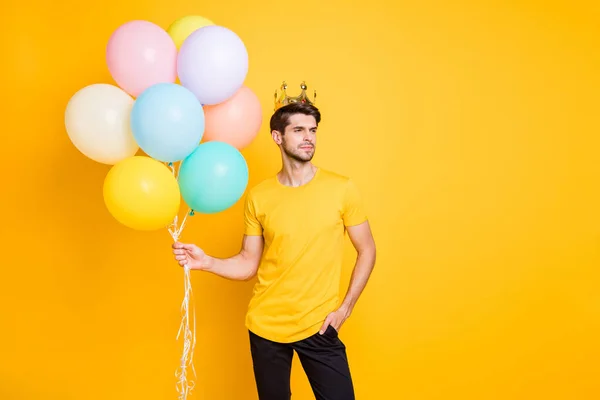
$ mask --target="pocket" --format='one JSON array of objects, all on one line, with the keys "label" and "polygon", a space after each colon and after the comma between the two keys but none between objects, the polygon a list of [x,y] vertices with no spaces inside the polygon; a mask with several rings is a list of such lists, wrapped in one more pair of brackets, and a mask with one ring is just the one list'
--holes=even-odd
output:
[{"label": "pocket", "polygon": [[335,328],[330,325],[326,328],[325,335],[326,335],[333,338],[337,338],[338,336],[338,332]]}]

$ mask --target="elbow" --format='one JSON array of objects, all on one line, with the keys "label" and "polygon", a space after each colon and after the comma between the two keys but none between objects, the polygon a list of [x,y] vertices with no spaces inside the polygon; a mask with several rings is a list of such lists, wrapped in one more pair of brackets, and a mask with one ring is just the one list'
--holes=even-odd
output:
[{"label": "elbow", "polygon": [[366,246],[365,246],[359,250],[358,254],[359,258],[367,259],[368,260],[374,265],[376,260],[376,252],[377,254],[375,243],[373,242]]},{"label": "elbow", "polygon": [[243,281],[249,281],[253,279],[256,275],[257,273],[258,265],[252,265],[243,276],[241,279]]},{"label": "elbow", "polygon": [[241,280],[244,281],[249,281],[253,279],[256,275],[256,273],[255,272],[251,272],[243,276]]},{"label": "elbow", "polygon": [[246,281],[252,280],[256,276],[260,260],[261,259],[255,256],[243,249],[240,253],[241,259],[241,267],[240,274],[237,280]]}]

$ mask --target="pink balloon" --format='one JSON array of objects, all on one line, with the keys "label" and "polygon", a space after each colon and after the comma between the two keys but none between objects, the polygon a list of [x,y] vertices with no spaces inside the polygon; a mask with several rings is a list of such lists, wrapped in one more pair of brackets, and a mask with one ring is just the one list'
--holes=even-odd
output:
[{"label": "pink balloon", "polygon": [[208,105],[204,107],[205,117],[205,132],[203,137],[203,141],[218,141],[225,142],[235,147],[240,150],[249,145],[259,132],[262,122],[262,109],[258,98],[247,86],[243,86],[233,96],[224,102],[216,105]]},{"label": "pink balloon", "polygon": [[177,76],[177,47],[167,32],[157,25],[147,21],[136,20],[123,24],[112,34],[108,42],[106,53],[107,64],[111,75],[119,87],[130,94],[136,97],[149,87],[158,83],[174,83]]}]

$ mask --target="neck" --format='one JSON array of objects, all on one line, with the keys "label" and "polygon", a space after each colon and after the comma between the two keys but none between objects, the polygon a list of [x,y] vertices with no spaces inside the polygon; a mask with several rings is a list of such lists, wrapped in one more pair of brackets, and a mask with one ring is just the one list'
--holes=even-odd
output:
[{"label": "neck", "polygon": [[311,181],[318,168],[309,162],[300,162],[284,158],[282,170],[278,174],[278,179],[283,185],[295,187],[303,185]]}]

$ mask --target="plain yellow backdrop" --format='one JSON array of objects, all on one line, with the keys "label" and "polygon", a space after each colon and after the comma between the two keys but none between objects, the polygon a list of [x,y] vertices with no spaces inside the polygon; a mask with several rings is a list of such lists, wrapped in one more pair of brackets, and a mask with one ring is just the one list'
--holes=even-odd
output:
[{"label": "plain yellow backdrop", "polygon": [[[64,128],[64,109],[71,95],[87,84],[111,81],[104,59],[106,42],[114,29],[132,19],[150,20],[165,28],[179,16],[200,14],[237,32],[249,48],[250,68],[246,83],[262,100],[265,122],[255,142],[244,151],[251,172],[250,186],[278,171],[279,155],[267,132],[274,92],[285,79],[294,95],[302,79],[317,92],[323,115],[315,163],[354,178],[364,195],[378,247],[378,263],[370,283],[340,335],[348,348],[358,399],[453,400],[590,400],[600,398],[600,156],[599,94],[600,90],[600,9],[597,2],[515,1],[274,1],[106,0],[97,2],[8,0],[2,3],[1,124],[2,181],[0,278],[0,398],[8,400],[174,399],[180,344],[176,339],[183,288],[182,272],[172,259],[167,231],[144,233],[121,227],[108,213],[102,201],[102,183],[109,168],[87,159],[71,145]],[[253,282],[238,283],[195,272],[193,279],[198,322],[195,364],[198,375],[193,399],[256,400],[244,315]],[[230,256],[239,250],[242,232],[241,203],[221,214],[193,217],[181,239],[199,244],[215,256]],[[293,399],[313,398],[299,363],[294,361]],[[348,242],[342,291],[347,283],[355,256]]]}]

